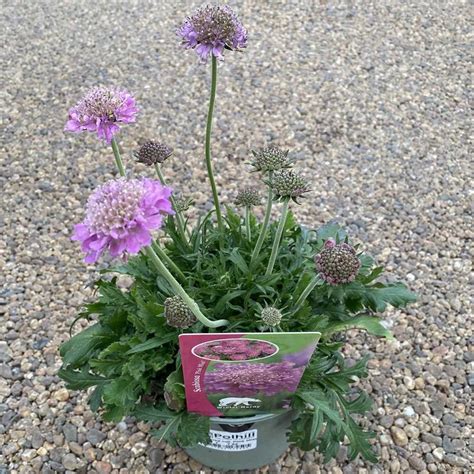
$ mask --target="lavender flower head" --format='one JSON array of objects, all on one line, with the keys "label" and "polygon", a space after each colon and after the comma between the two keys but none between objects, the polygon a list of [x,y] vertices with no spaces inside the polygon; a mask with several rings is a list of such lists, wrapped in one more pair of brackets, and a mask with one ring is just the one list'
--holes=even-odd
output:
[{"label": "lavender flower head", "polygon": [[95,190],[88,200],[85,220],[75,226],[72,239],[82,242],[82,249],[86,254],[84,261],[89,264],[97,261],[101,254],[108,250],[112,257],[125,256],[138,253],[142,247],[152,243],[151,231],[161,227],[163,215],[173,213],[170,201],[171,189],[164,186],[158,181],[147,178],[128,180],[124,178],[110,180]]},{"label": "lavender flower head", "polygon": [[135,117],[138,111],[135,105],[135,100],[128,91],[104,87],[95,87],[88,92],[76,105],[69,110],[69,117],[64,130],[79,133],[83,131],[97,132],[98,137],[109,143],[120,128],[118,123],[130,123],[135,121]]},{"label": "lavender flower head", "polygon": [[194,49],[201,59],[205,61],[208,57],[212,55],[219,59],[223,59],[223,53],[224,49],[236,50],[241,48],[245,48],[247,43],[247,33],[235,14],[229,6],[211,6],[207,5],[199,9],[191,16],[186,19],[178,31],[178,35],[182,37],[182,42],[185,47]]},{"label": "lavender flower head", "polygon": [[336,244],[333,239],[328,239],[325,243],[322,251],[314,257],[317,270],[323,280],[332,285],[336,285],[350,282],[354,280],[358,273],[361,263],[353,247],[346,243]]},{"label": "lavender flower head", "polygon": [[304,370],[304,367],[297,367],[291,362],[286,361],[275,363],[236,363],[232,364],[220,363],[216,363],[213,370],[206,372],[204,379],[205,392],[210,393],[224,393],[229,395],[248,396],[255,396],[259,394],[264,394],[270,396],[283,392],[292,392],[296,390]]}]

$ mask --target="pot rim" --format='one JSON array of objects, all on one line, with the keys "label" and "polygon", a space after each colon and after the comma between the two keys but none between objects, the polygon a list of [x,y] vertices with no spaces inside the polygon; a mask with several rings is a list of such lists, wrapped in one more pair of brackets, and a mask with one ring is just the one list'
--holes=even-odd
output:
[{"label": "pot rim", "polygon": [[245,417],[210,417],[211,423],[230,424],[242,424],[253,423],[268,420],[288,413],[292,410],[288,410],[280,413],[271,413],[257,414]]}]

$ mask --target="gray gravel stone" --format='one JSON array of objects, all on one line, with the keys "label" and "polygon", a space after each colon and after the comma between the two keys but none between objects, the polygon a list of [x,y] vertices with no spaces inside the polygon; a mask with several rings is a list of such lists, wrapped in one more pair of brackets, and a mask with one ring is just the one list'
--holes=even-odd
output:
[{"label": "gray gravel stone", "polygon": [[[73,442],[77,441],[77,428],[73,425],[69,423],[66,423],[63,427],[63,433],[67,441],[71,442],[72,440]],[[94,435],[90,435],[90,431],[88,434],[88,441],[94,444],[91,440],[91,436],[92,438],[97,439],[98,438],[94,438]]]},{"label": "gray gravel stone", "polygon": [[101,442],[106,439],[107,435],[96,429],[92,429],[88,431],[86,435],[87,441],[89,441],[92,445],[96,446],[97,445]]}]

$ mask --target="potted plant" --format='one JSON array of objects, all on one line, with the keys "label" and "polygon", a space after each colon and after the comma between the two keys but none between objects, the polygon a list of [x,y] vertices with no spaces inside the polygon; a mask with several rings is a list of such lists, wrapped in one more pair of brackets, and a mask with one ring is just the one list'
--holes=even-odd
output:
[{"label": "potted plant", "polygon": [[[384,311],[388,304],[399,308],[416,299],[403,284],[380,282],[383,269],[358,245],[352,243],[346,231],[333,222],[315,230],[300,225],[290,209],[311,190],[309,185],[295,169],[289,152],[273,147],[254,151],[250,164],[265,188],[264,217],[259,220],[253,210],[263,202],[257,189],[243,189],[236,197],[235,206],[221,207],[211,159],[211,130],[217,82],[217,61],[223,59],[224,52],[241,50],[247,45],[247,33],[232,10],[226,6],[205,6],[185,20],[178,32],[185,46],[194,50],[204,63],[211,59],[211,89],[205,137],[205,160],[214,206],[192,225],[187,216],[191,200],[176,197],[166,182],[161,165],[173,155],[170,147],[151,139],[134,152],[138,161],[154,169],[158,178],[133,178],[127,174],[116,139],[120,126],[134,121],[138,112],[132,95],[120,89],[95,87],[70,110],[66,130],[74,132],[92,131],[111,146],[120,177],[101,184],[89,197],[84,221],[76,225],[72,238],[80,242],[88,263],[94,263],[105,253],[117,259],[95,283],[96,296],[78,315],[92,322],[60,347],[63,364],[59,374],[71,390],[90,390],[89,405],[108,421],[117,422],[127,415],[156,424],[155,437],[180,446],[204,464],[223,469],[253,468],[274,461],[290,443],[304,450],[319,449],[326,461],[337,455],[340,445],[347,441],[351,460],[359,454],[374,463],[377,459],[368,440],[372,436],[354,419],[370,409],[370,400],[357,382],[368,375],[366,356],[350,366],[344,359],[342,333],[356,327],[377,336],[392,337],[376,314]],[[201,416],[187,411],[177,336],[184,333],[223,333],[321,332],[321,339],[292,399],[289,411],[238,418],[221,418]],[[259,432],[255,447],[241,451],[228,452],[211,448],[209,434],[218,429],[237,434],[254,427]],[[132,282],[126,289],[117,284],[119,275],[127,275]],[[278,218],[272,222],[272,211],[275,201],[282,203]],[[269,382],[280,375],[267,372]]]}]

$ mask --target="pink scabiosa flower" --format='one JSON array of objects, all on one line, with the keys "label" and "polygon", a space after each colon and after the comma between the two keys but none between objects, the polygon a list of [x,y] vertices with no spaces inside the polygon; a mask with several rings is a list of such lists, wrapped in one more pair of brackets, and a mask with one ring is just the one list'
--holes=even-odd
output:
[{"label": "pink scabiosa flower", "polygon": [[219,59],[223,59],[223,53],[224,49],[234,50],[245,48],[247,43],[247,33],[235,14],[229,6],[211,6],[207,5],[199,9],[191,16],[186,19],[178,30],[178,35],[182,38],[182,42],[185,47],[194,49],[201,59],[205,61],[210,56],[214,56]]},{"label": "pink scabiosa flower", "polygon": [[147,178],[139,179],[130,179],[121,178],[114,180],[110,180],[95,190],[88,200],[85,220],[75,226],[72,239],[82,242],[82,250],[87,254],[84,260],[87,264],[96,262],[102,253],[108,250],[111,256],[116,257],[139,253],[141,248],[151,244],[152,240],[151,231],[161,228],[163,216],[174,213],[170,201],[171,189],[164,186],[158,181]]},{"label": "pink scabiosa flower", "polygon": [[205,373],[204,380],[204,385],[206,393],[212,394],[219,393],[224,393],[231,396],[255,396],[261,394],[271,396],[283,392],[294,392],[297,388],[305,367],[297,367],[293,363],[285,361],[276,363],[246,363],[246,362],[230,364],[222,363],[216,363],[212,370]]},{"label": "pink scabiosa flower", "polygon": [[135,100],[131,94],[124,90],[104,87],[94,87],[73,107],[69,111],[69,117],[64,130],[79,133],[83,131],[97,132],[98,137],[110,144],[113,137],[118,131],[120,123],[130,123],[135,121],[135,117],[138,111],[135,105]]},{"label": "pink scabiosa flower", "polygon": [[358,273],[361,263],[353,247],[345,243],[337,244],[332,238],[325,242],[323,250],[315,256],[315,264],[321,278],[328,283],[332,285],[337,285],[350,282],[354,280]]}]

